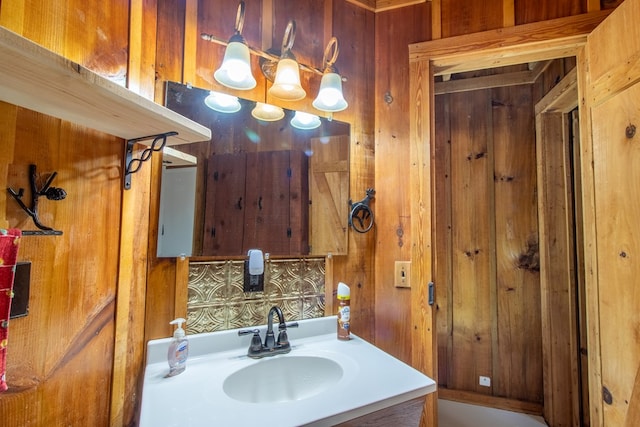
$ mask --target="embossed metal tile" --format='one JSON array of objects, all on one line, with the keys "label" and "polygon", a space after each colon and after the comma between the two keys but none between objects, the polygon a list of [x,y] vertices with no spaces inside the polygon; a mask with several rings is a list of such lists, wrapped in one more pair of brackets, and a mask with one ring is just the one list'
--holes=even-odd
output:
[{"label": "embossed metal tile", "polygon": [[187,333],[191,334],[252,326],[265,324],[268,311],[272,306],[277,305],[281,308],[287,321],[321,317],[325,315],[325,263],[323,258],[309,258],[311,259],[265,260],[265,284],[263,292],[247,293],[243,292],[244,261],[230,261],[192,262],[189,267]]}]

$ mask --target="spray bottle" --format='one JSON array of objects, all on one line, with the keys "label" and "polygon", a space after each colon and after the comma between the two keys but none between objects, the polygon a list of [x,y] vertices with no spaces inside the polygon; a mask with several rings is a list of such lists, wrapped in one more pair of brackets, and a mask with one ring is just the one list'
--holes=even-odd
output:
[{"label": "spray bottle", "polygon": [[169,323],[173,325],[177,324],[178,325],[173,335],[173,339],[169,346],[168,353],[168,362],[170,369],[168,377],[175,376],[185,371],[188,354],[188,348],[189,344],[182,325],[186,320],[183,318],[177,318]]},{"label": "spray bottle", "polygon": [[337,289],[338,309],[337,332],[337,338],[340,340],[350,340],[350,287],[340,281]]}]

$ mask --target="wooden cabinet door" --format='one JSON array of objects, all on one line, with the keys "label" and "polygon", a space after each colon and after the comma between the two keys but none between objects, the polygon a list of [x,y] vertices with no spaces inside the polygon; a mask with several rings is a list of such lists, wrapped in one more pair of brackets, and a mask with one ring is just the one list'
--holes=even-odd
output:
[{"label": "wooden cabinet door", "polygon": [[214,155],[209,159],[205,209],[203,252],[208,255],[245,255],[250,248],[257,248],[274,255],[299,255],[308,254],[308,162],[304,153],[297,151],[271,151]]},{"label": "wooden cabinet door", "polygon": [[244,245],[245,249],[255,248],[262,249],[264,253],[279,254],[288,254],[288,232],[290,216],[289,211],[289,151],[270,151],[270,152],[247,153],[247,177],[246,186],[247,208],[245,213],[244,236]]},{"label": "wooden cabinet door", "polygon": [[208,164],[208,180],[206,190],[203,247],[203,253],[210,255],[239,255],[243,254],[244,229],[244,220],[247,203],[245,192],[246,170],[246,154],[241,152],[236,154],[217,154],[210,157]]},{"label": "wooden cabinet door", "polygon": [[593,226],[591,233],[595,238],[590,249],[593,262],[592,292],[588,315],[590,333],[590,389],[592,405],[592,425],[617,426],[639,426],[640,422],[640,312],[640,144],[640,27],[637,22],[640,18],[640,0],[627,0],[589,35],[584,56],[586,75],[584,117],[587,121],[585,130],[591,130],[592,156],[583,164],[583,169],[593,166]]}]

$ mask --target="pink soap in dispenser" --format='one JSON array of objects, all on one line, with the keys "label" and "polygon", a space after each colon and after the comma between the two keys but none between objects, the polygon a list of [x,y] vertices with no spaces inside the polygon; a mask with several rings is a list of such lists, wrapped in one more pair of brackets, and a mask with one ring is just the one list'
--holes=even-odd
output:
[{"label": "pink soap in dispenser", "polygon": [[173,325],[176,324],[178,325],[173,335],[173,339],[169,346],[168,353],[168,362],[170,369],[169,373],[167,377],[175,376],[183,372],[186,368],[186,364],[188,356],[188,348],[189,344],[184,330],[181,325],[186,321],[184,318],[178,318],[169,323]]}]

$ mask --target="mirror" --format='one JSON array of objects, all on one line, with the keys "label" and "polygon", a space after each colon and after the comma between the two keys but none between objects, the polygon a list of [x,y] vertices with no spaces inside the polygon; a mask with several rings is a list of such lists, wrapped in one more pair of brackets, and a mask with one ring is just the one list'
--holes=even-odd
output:
[{"label": "mirror", "polygon": [[221,113],[208,108],[204,102],[210,91],[168,81],[165,93],[165,107],[212,129],[212,141],[173,147],[197,157],[197,175],[193,249],[192,256],[245,256],[249,248],[259,248],[270,255],[286,256],[346,254],[349,205],[349,166],[350,124],[322,118],[320,127],[312,130],[299,130],[289,124],[295,112],[286,109],[284,119],[272,122],[260,121],[250,116],[256,102],[239,99],[242,108],[234,113]]}]

